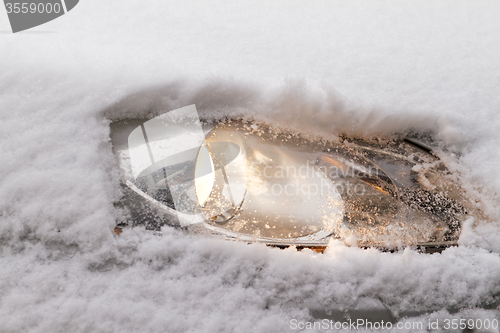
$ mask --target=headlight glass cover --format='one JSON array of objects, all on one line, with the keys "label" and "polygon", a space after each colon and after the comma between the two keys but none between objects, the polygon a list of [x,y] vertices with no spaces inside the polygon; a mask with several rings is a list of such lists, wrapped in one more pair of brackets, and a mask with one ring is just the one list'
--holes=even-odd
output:
[{"label": "headlight glass cover", "polygon": [[210,124],[201,123],[193,105],[166,113],[149,120],[136,119],[111,123],[113,148],[124,174],[125,202],[132,212],[133,224],[146,224],[155,228],[165,225],[179,226],[195,233],[209,234],[225,238],[283,246],[326,246],[332,237],[365,246],[393,247],[403,245],[454,244],[458,238],[461,224],[467,215],[473,211],[453,177],[435,156],[415,145],[402,140],[386,140],[370,141],[347,139],[337,143],[312,141],[268,127],[241,121],[227,121]]}]

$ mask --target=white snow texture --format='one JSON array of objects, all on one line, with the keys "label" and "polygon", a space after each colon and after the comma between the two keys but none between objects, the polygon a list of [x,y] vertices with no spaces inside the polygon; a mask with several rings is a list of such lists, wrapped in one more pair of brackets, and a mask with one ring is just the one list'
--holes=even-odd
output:
[{"label": "white snow texture", "polygon": [[[343,309],[355,307],[361,299],[381,301],[395,313],[424,309],[463,308],[458,314],[449,314],[445,309],[413,319],[427,322],[429,318],[495,318],[495,310],[475,309],[500,291],[500,172],[500,1],[370,1],[366,0],[216,1],[153,1],[83,0],[69,13],[53,21],[21,33],[11,34],[3,7],[0,14],[0,332],[289,332],[291,318],[311,322],[307,304]],[[458,246],[432,256],[408,249],[393,254],[350,247],[334,241],[323,255],[310,251],[283,250],[192,236],[164,227],[162,238],[137,227],[114,238],[112,229],[123,213],[113,205],[121,197],[119,170],[109,142],[109,119],[125,119],[194,104],[207,117],[238,116],[322,138],[332,138],[341,133],[366,137],[385,136],[413,131],[432,132],[440,146],[440,154],[449,168],[458,174],[468,196],[484,211],[485,219],[466,222]]]}]

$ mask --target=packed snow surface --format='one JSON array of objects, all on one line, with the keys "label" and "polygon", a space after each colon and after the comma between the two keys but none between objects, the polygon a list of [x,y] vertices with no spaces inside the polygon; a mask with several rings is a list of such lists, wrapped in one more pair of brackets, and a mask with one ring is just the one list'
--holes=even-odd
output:
[{"label": "packed snow surface", "polygon": [[[110,1],[82,0],[69,14],[25,32],[11,34],[4,8],[0,13],[0,332],[288,332],[291,318],[311,322],[307,303],[341,309],[354,308],[361,300],[382,302],[395,313],[428,309],[440,310],[414,319],[426,322],[433,318],[495,318],[495,310],[475,309],[500,291],[500,175],[497,168],[500,163],[500,3],[496,1],[304,1]],[[400,135],[413,131],[431,133],[436,138],[443,161],[458,176],[468,196],[484,213],[484,219],[467,220],[458,246],[432,256],[409,249],[390,254],[333,243],[322,256],[312,251],[283,250],[192,236],[165,227],[161,238],[136,227],[114,238],[112,229],[123,213],[113,205],[121,197],[119,169],[109,143],[109,120],[151,115],[195,103],[205,117],[241,117],[321,138],[333,138],[340,134],[365,137]],[[449,314],[445,308],[462,308],[458,314]]]}]

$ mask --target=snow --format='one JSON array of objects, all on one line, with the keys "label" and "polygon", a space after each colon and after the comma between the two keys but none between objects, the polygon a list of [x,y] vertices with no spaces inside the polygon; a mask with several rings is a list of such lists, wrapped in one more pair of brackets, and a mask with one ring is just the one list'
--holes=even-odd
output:
[{"label": "snow", "polygon": [[[85,0],[63,17],[23,33],[9,34],[5,11],[0,9],[0,163],[0,332],[119,332],[136,331],[163,332],[288,332],[290,319],[311,320],[306,304],[346,309],[365,299],[381,301],[395,313],[423,309],[464,308],[454,315],[443,310],[407,320],[427,320],[437,318],[494,318],[496,310],[464,309],[486,303],[491,295],[500,292],[499,156],[500,96],[500,3],[493,1],[406,1],[400,2],[340,1],[208,2],[198,1],[101,1]],[[448,249],[441,254],[425,255],[409,249],[393,254],[347,247],[334,241],[323,256],[308,250],[300,252],[194,237],[175,230],[164,229],[162,238],[134,228],[114,238],[111,231],[122,212],[113,206],[120,196],[120,173],[109,143],[109,120],[159,112],[193,104],[207,117],[241,116],[319,137],[335,138],[340,133],[370,137],[412,131],[433,132],[441,148],[440,155],[451,170],[458,173],[468,196],[484,210],[484,219],[466,222],[458,248]]]}]

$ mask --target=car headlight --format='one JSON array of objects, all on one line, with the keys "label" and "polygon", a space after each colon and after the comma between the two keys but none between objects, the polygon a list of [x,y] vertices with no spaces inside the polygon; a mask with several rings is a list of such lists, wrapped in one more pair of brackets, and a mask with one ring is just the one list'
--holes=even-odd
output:
[{"label": "car headlight", "polygon": [[370,142],[348,138],[340,143],[310,141],[304,138],[242,121],[225,121],[210,125],[200,122],[195,105],[166,113],[149,120],[129,120],[111,123],[113,148],[124,171],[124,186],[128,197],[123,200],[131,208],[134,224],[144,224],[154,229],[166,225],[180,226],[192,232],[216,235],[225,238],[276,245],[320,248],[326,246],[332,237],[343,240],[356,240],[358,245],[391,248],[401,245],[415,245],[441,247],[454,244],[458,238],[461,224],[467,213],[473,210],[446,169],[424,144],[400,140]]}]

